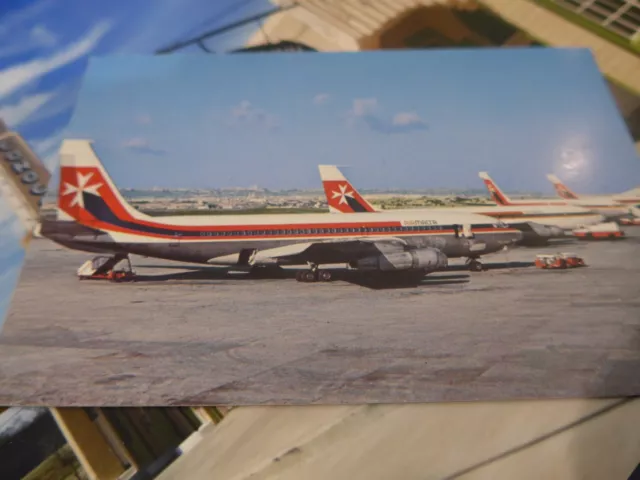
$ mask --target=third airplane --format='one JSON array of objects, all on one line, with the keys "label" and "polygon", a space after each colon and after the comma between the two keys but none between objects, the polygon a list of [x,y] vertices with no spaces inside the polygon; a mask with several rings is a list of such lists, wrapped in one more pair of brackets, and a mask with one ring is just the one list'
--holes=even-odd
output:
[{"label": "third airplane", "polygon": [[558,196],[566,200],[572,200],[589,203],[589,202],[596,203],[603,201],[616,203],[624,205],[630,205],[634,206],[640,204],[640,186],[622,193],[610,195],[599,195],[595,196],[591,195],[585,196],[581,195],[579,196],[571,190],[554,174],[548,174],[547,177],[554,186],[555,189]]}]

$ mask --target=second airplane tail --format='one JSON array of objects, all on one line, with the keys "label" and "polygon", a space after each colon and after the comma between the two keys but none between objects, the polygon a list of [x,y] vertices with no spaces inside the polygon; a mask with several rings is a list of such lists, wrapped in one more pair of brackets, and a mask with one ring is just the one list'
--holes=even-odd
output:
[{"label": "second airplane tail", "polygon": [[503,192],[500,189],[491,178],[487,172],[479,172],[479,176],[483,181],[488,190],[491,197],[494,202],[499,205],[504,206],[512,205],[511,199]]},{"label": "second airplane tail", "polygon": [[344,176],[337,166],[331,165],[319,165],[319,171],[330,211],[334,213],[376,212],[376,210],[370,203],[366,201]]},{"label": "second airplane tail", "polygon": [[555,189],[558,196],[564,199],[573,200],[579,199],[577,195],[562,183],[562,182],[556,175],[552,174],[547,175],[548,180],[552,183]]}]

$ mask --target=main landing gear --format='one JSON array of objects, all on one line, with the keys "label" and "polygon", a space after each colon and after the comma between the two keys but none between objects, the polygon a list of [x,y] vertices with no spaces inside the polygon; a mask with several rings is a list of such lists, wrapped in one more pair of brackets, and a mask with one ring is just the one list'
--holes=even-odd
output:
[{"label": "main landing gear", "polygon": [[475,258],[471,258],[467,260],[468,267],[469,265],[469,270],[473,272],[479,272],[484,270],[485,269],[484,265],[477,259]]},{"label": "main landing gear", "polygon": [[332,280],[333,276],[331,272],[327,270],[321,270],[313,264],[309,270],[304,270],[296,272],[296,280],[299,282],[309,283],[321,281],[322,282],[328,282]]}]

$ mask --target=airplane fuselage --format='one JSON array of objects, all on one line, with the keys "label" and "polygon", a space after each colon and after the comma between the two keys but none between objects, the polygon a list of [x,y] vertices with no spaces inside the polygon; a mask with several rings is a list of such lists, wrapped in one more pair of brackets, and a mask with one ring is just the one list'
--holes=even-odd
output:
[{"label": "airplane fuselage", "polygon": [[[296,228],[302,225],[280,225],[281,229],[263,230],[243,230],[207,231],[197,232],[200,238],[179,236],[167,239],[95,230],[78,224],[72,221],[46,220],[41,223],[40,232],[42,236],[68,248],[97,253],[126,253],[177,261],[228,266],[245,264],[253,252],[323,240],[327,242],[349,239],[360,239],[371,242],[376,240],[395,239],[405,243],[408,248],[418,249],[431,247],[438,249],[451,258],[464,257],[475,258],[485,254],[496,252],[522,238],[521,232],[506,226],[497,230],[493,224],[474,225],[471,230],[474,238],[465,238],[460,225],[401,225],[399,221],[394,225],[379,226],[389,222],[368,222],[358,226],[354,223],[318,225],[313,228]],[[340,248],[328,252],[324,250],[316,256],[305,254],[305,260],[320,264],[325,263],[344,263],[370,255],[355,244],[351,247],[340,242]],[[298,264],[295,256],[279,264]]]}]

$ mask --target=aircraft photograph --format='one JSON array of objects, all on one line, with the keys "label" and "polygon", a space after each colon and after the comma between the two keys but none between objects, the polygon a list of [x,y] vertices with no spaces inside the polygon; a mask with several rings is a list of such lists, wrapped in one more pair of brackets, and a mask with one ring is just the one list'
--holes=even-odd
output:
[{"label": "aircraft photograph", "polygon": [[[22,211],[29,250],[0,335],[0,403],[32,405],[131,404],[227,405],[418,402],[638,395],[636,334],[640,308],[633,280],[640,270],[640,229],[625,223],[630,207],[615,201],[615,193],[632,190],[640,177],[637,153],[590,52],[584,49],[502,49],[347,53],[279,53],[232,56],[101,56],[89,60],[69,126],[63,131],[55,169],[11,127],[0,140],[3,186]],[[570,178],[579,198],[556,198],[548,174]],[[487,175],[499,172],[501,188]]]}]

